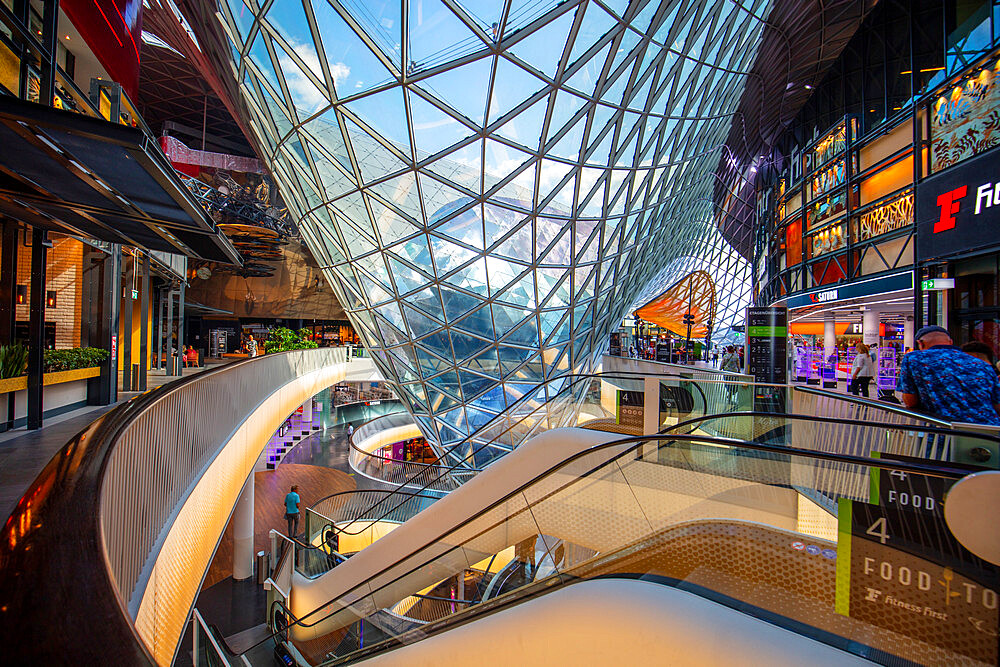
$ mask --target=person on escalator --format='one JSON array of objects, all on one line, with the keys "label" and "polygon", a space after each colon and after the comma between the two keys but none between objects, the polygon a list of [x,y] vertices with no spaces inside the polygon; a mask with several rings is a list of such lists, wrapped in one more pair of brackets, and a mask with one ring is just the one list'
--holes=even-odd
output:
[{"label": "person on escalator", "polygon": [[338,557],[339,549],[339,538],[335,530],[330,528],[325,531],[324,539],[327,555],[327,563],[329,568],[331,569],[341,562]]}]

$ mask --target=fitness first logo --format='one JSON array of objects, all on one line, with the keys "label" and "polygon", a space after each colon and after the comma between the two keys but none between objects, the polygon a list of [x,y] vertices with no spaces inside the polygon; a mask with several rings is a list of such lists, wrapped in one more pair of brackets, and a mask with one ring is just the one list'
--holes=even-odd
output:
[{"label": "fitness first logo", "polygon": [[913,564],[909,566],[866,556],[863,560],[862,573],[867,580],[863,588],[863,598],[865,602],[885,606],[920,616],[931,621],[947,621],[953,613],[962,618],[971,610],[977,609],[981,612],[995,612],[998,602],[996,592],[958,575],[950,568],[943,568],[939,571],[925,569]]},{"label": "fitness first logo", "polygon": [[[938,195],[936,202],[940,210],[940,216],[934,225],[933,230],[935,234],[955,228],[957,223],[956,215],[962,210],[963,199],[967,196],[969,189],[967,185],[963,185]],[[1000,182],[988,182],[977,187],[975,205],[973,215],[979,216],[984,210],[996,205],[1000,206]]]}]

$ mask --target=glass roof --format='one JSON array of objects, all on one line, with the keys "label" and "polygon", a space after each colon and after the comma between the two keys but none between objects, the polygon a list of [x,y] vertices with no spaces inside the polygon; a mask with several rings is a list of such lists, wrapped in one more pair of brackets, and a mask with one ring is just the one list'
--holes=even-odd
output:
[{"label": "glass roof", "polygon": [[275,2],[227,0],[218,5],[251,126],[288,204],[344,306],[386,376],[396,382],[427,437],[446,447],[503,409],[535,383],[564,373],[593,371],[606,347],[608,336],[651,284],[671,284],[696,268],[708,267],[719,292],[717,328],[727,328],[749,299],[749,266],[719,235],[712,221],[714,177],[771,1],[637,0],[298,0]]}]

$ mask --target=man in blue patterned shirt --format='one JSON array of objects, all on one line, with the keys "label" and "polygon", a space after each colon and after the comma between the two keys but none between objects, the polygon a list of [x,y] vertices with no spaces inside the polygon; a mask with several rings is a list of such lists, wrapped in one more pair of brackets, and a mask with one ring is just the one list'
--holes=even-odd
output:
[{"label": "man in blue patterned shirt", "polygon": [[915,340],[918,350],[904,356],[900,365],[897,390],[901,392],[903,405],[952,422],[1000,425],[1000,382],[990,365],[960,350],[952,344],[952,339],[945,328],[933,325],[924,327],[916,333]]}]

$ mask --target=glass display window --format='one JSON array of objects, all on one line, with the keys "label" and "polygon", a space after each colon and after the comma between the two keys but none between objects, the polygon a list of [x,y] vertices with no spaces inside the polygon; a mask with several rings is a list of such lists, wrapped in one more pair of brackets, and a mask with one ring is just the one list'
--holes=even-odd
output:
[{"label": "glass display window", "polygon": [[1000,89],[997,85],[997,76],[1000,72],[1000,58],[995,51],[990,57],[943,89],[941,93],[930,105],[931,172],[936,172],[960,162],[1000,144]]},{"label": "glass display window", "polygon": [[903,193],[869,209],[853,220],[852,229],[854,243],[869,240],[911,225],[914,219],[914,204],[912,188]]},{"label": "glass display window", "polygon": [[844,223],[839,223],[824,228],[808,236],[806,244],[809,258],[813,258],[845,248],[847,243]]}]

